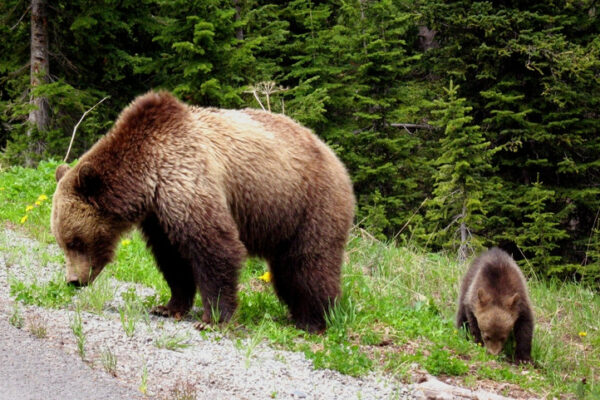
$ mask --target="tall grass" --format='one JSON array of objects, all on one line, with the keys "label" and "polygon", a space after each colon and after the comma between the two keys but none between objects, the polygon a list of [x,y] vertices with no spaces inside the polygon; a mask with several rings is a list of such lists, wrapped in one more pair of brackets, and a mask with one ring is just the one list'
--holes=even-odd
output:
[{"label": "tall grass", "polygon": [[[230,324],[214,328],[238,339],[248,339],[248,358],[263,341],[274,347],[305,352],[318,368],[332,368],[351,375],[361,375],[373,370],[385,371],[398,377],[408,379],[415,365],[435,375],[452,376],[470,386],[483,379],[509,383],[509,387],[522,388],[538,396],[561,397],[600,398],[598,379],[600,360],[600,297],[596,289],[573,282],[548,281],[533,277],[528,281],[536,318],[533,346],[534,365],[514,366],[506,355],[491,357],[453,326],[460,279],[467,267],[442,254],[430,254],[419,249],[400,247],[378,241],[358,229],[351,234],[343,270],[343,295],[327,317],[329,329],[322,335],[311,335],[296,329],[289,319],[286,307],[277,299],[270,284],[258,279],[268,268],[262,260],[250,259],[241,274],[238,310]],[[26,212],[26,206],[43,194],[50,197],[54,189],[54,163],[42,163],[38,169],[12,168],[0,174],[0,219],[10,228],[20,230],[45,243],[51,243],[53,239],[49,232],[49,200]],[[157,299],[126,298],[126,306],[136,312],[121,311],[125,329],[133,334],[136,322],[143,317],[152,302],[165,303],[169,297],[169,289],[157,268],[139,233],[133,231],[122,241],[114,262],[105,268],[103,275],[152,287],[156,290]],[[72,307],[74,292],[57,278],[45,284],[15,281],[11,283],[11,293],[21,302],[50,307]],[[101,314],[105,303],[111,298],[113,289],[100,279],[97,287],[87,291],[87,308]],[[60,261],[47,255],[46,246],[40,246],[40,259],[52,263]],[[0,240],[3,252],[11,251],[5,240]],[[17,259],[21,253],[17,250],[9,257]],[[195,307],[200,307],[199,295]],[[29,217],[21,224],[24,214]]]}]

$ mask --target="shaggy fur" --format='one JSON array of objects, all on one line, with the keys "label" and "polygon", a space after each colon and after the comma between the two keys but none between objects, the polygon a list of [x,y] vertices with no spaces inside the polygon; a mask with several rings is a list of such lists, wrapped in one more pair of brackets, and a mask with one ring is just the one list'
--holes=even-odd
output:
[{"label": "shaggy fur", "polygon": [[151,92],[136,99],[121,115],[110,132],[91,148],[72,170],[60,165],[56,172],[58,184],[53,200],[52,230],[67,256],[67,280],[84,284],[92,280],[111,259],[119,236],[133,225],[140,227],[172,292],[170,302],[158,311],[178,317],[190,310],[197,288],[202,296],[205,322],[211,321],[211,309],[217,308],[222,320],[229,320],[236,307],[238,271],[247,254],[263,257],[269,262],[277,295],[286,303],[297,326],[312,331],[321,331],[325,328],[324,313],[340,294],[340,272],[344,248],[353,219],[354,199],[351,183],[345,168],[330,149],[310,131],[286,117],[256,110],[226,110],[198,108],[185,105],[166,92]]},{"label": "shaggy fur", "polygon": [[515,358],[517,362],[531,361],[531,346],[534,324],[533,313],[526,286],[526,281],[521,271],[512,258],[505,252],[498,248],[492,248],[475,259],[463,279],[460,292],[457,320],[457,327],[467,325],[474,339],[479,343],[483,343],[491,354],[499,354],[510,333],[514,332],[516,344]]}]

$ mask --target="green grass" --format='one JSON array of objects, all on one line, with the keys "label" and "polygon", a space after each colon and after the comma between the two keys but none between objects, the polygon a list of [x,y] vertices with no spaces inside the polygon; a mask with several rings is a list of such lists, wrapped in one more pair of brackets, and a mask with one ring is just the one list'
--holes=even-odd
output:
[{"label": "green grass", "polygon": [[[576,283],[530,279],[529,285],[536,318],[533,348],[534,365],[514,366],[506,356],[494,357],[467,339],[464,333],[453,326],[459,282],[466,267],[443,255],[426,253],[418,249],[396,247],[374,240],[357,229],[349,241],[343,273],[343,295],[328,317],[328,331],[322,335],[312,335],[296,329],[289,319],[286,307],[277,299],[270,284],[258,279],[268,269],[262,260],[250,259],[240,275],[239,309],[230,323],[212,328],[241,343],[248,360],[261,342],[267,342],[271,347],[304,352],[318,368],[331,368],[357,377],[373,370],[384,371],[406,380],[415,364],[435,375],[452,376],[470,387],[483,379],[509,384],[508,395],[513,385],[538,396],[584,398],[600,398],[598,379],[600,360],[600,296],[596,290]],[[131,232],[122,241],[115,259],[92,286],[79,294],[65,283],[62,274],[45,283],[28,283],[11,280],[11,292],[20,302],[46,307],[73,308],[74,297],[78,296],[85,309],[100,313],[111,296],[109,287],[101,286],[109,277],[153,287],[157,293],[156,297],[140,298],[130,291],[124,294],[125,306],[120,311],[124,329],[130,336],[135,330],[135,324],[144,318],[151,306],[165,303],[169,298],[169,291],[139,233]],[[44,163],[37,169],[12,168],[0,174],[0,217],[10,229],[18,229],[45,243],[52,243],[53,239],[49,231],[50,200],[27,212],[28,218],[21,224],[27,206],[43,194],[50,197],[54,189],[54,163]],[[12,251],[5,258],[18,262],[23,250],[10,250],[5,240],[0,240],[0,252]],[[46,246],[41,244],[37,250],[43,262],[63,262],[62,258],[48,255]],[[179,340],[165,338],[165,347],[177,348]],[[202,306],[198,296],[196,307]]]}]

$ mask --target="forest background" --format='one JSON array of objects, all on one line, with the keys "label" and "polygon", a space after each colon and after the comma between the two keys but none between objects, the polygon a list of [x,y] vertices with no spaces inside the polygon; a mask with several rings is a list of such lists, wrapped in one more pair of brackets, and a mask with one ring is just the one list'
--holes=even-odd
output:
[{"label": "forest background", "polygon": [[463,258],[484,247],[498,245],[511,252],[528,273],[596,282],[600,279],[600,25],[598,2],[589,0],[538,1],[348,0],[313,1],[197,0],[84,1],[4,0],[0,2],[0,166],[33,165],[43,159],[63,159],[75,126],[86,111],[97,105],[79,125],[69,160],[76,159],[109,129],[121,110],[138,95],[152,89],[169,89],[189,104],[227,108],[262,107],[288,115],[312,129],[333,147],[352,174],[358,205],[357,223],[376,237],[434,250],[450,250]]}]

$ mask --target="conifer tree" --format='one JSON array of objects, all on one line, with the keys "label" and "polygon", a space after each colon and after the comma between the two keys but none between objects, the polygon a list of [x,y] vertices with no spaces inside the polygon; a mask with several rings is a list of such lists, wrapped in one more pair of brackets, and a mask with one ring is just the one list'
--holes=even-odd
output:
[{"label": "conifer tree", "polygon": [[560,241],[568,236],[556,220],[553,212],[547,211],[548,204],[555,197],[555,192],[544,188],[538,178],[526,191],[520,200],[520,204],[524,217],[522,227],[519,234],[515,238],[516,243],[524,254],[528,263],[535,271],[548,275],[562,271],[560,264],[562,258],[553,251],[559,247]]},{"label": "conifer tree", "polygon": [[432,116],[437,119],[429,122],[443,132],[439,141],[438,157],[432,162],[437,171],[434,175],[435,182],[431,200],[427,203],[427,218],[438,226],[432,233],[434,243],[447,248],[458,248],[458,256],[461,261],[467,258],[469,250],[480,245],[477,235],[485,224],[485,209],[483,200],[487,184],[486,179],[491,170],[490,160],[493,152],[490,148],[490,143],[486,141],[479,126],[472,123],[473,119],[469,114],[473,109],[466,104],[466,99],[457,97],[459,86],[455,86],[451,80],[444,97],[433,102]]}]

